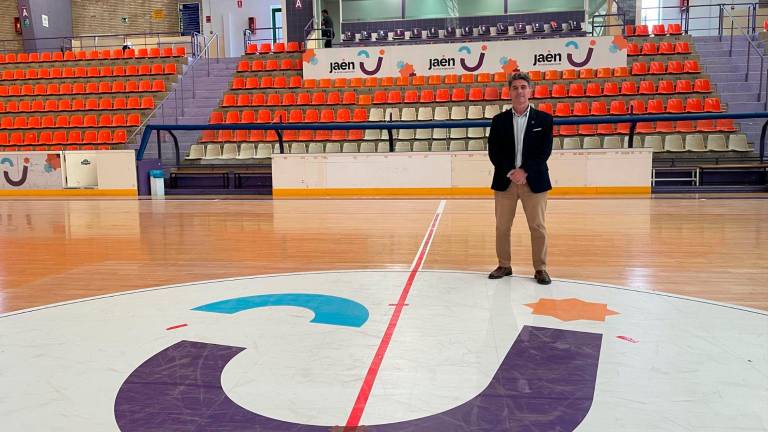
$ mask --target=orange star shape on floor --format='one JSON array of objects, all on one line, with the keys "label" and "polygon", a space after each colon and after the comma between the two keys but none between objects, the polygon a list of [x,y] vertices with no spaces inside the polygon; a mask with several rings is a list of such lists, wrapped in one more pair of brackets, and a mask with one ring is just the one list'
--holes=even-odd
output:
[{"label": "orange star shape on floor", "polygon": [[607,316],[618,314],[618,312],[608,309],[607,304],[587,302],[576,298],[560,299],[551,299],[543,298],[534,303],[524,305],[531,308],[534,315],[539,315],[550,316],[565,321],[583,320],[604,321]]}]

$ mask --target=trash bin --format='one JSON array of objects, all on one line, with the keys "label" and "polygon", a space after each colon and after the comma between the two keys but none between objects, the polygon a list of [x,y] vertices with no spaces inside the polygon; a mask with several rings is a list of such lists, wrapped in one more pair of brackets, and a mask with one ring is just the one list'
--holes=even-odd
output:
[{"label": "trash bin", "polygon": [[164,197],[164,170],[149,170],[150,184],[151,197]]}]

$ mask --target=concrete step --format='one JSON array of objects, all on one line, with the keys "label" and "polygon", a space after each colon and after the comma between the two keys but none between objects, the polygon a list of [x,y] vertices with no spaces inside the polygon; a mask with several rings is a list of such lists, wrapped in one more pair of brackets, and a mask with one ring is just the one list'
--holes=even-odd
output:
[{"label": "concrete step", "polygon": [[[711,57],[704,57],[699,61],[704,62],[708,65],[741,65],[746,66],[747,62],[747,58],[744,56],[738,56],[728,57],[727,54],[725,56]],[[749,62],[750,66],[757,65],[759,66],[761,62],[761,57],[754,55],[749,58]],[[768,62],[764,63],[768,64]]]},{"label": "concrete step", "polygon": [[722,96],[744,92],[750,93],[754,95],[758,90],[758,82],[734,82],[720,83],[716,84],[717,92]]},{"label": "concrete step", "polygon": [[202,70],[198,70],[196,71],[190,72],[184,75],[184,80],[190,79],[194,76],[195,79],[207,79],[216,80],[231,79],[231,78],[235,72],[234,70],[232,71],[227,70],[223,71],[216,71],[212,70],[209,76],[208,71]]},{"label": "concrete step", "polygon": [[227,91],[231,88],[230,85],[207,85],[204,83],[195,83],[194,87],[190,84],[185,84],[185,85],[177,87],[177,91],[180,92],[183,90],[185,97],[190,94],[195,93],[195,97],[209,97],[208,94],[223,94],[223,92]]},{"label": "concrete step", "polygon": [[173,103],[177,100],[179,104],[183,104],[188,107],[191,101],[199,101],[203,103],[217,102],[221,100],[224,93],[223,90],[218,92],[208,91],[198,91],[193,97],[193,92],[186,90],[182,92],[180,91],[172,95],[166,102]]},{"label": "concrete step", "polygon": [[[716,36],[696,36],[692,39],[697,43],[727,43],[730,37],[731,36],[720,36],[714,35]],[[745,36],[741,35],[733,35],[734,43],[739,40],[745,40]]]},{"label": "concrete step", "polygon": [[179,116],[178,120],[173,113],[168,113],[164,116],[154,116],[148,123],[153,124],[208,124],[208,116],[201,115],[205,113],[198,112],[183,116]]},{"label": "concrete step", "polygon": [[230,75],[217,77],[214,76],[208,77],[204,75],[202,76],[196,76],[188,75],[182,80],[177,81],[177,85],[182,85],[186,88],[187,87],[191,87],[193,79],[196,85],[199,83],[204,83],[208,85],[219,87],[228,85],[232,80],[231,78],[232,74],[228,74]]},{"label": "concrete step", "polygon": [[226,77],[216,77],[198,76],[194,77],[190,76],[185,77],[183,81],[179,81],[178,84],[180,87],[183,83],[184,88],[192,88],[192,82],[194,81],[196,87],[198,83],[206,85],[211,86],[211,88],[217,88],[228,87],[230,82],[232,81],[231,74]]},{"label": "concrete step", "polygon": [[[722,63],[731,62],[736,62],[744,64],[747,62],[746,51],[736,52],[735,50],[731,57],[726,49],[725,51],[712,51],[708,53],[701,53],[699,61],[705,61],[707,62],[718,61]],[[752,51],[749,58],[750,63],[760,62],[762,58],[768,57],[768,55],[763,54],[762,56]]]},{"label": "concrete step", "polygon": [[[188,68],[182,82],[175,84],[176,92],[175,96],[167,100],[150,121],[153,124],[207,124],[211,112],[219,106],[225,92],[230,89],[232,79],[236,71],[240,58],[221,59],[218,63],[214,60],[200,59],[192,68]],[[202,131],[174,131],[180,143],[181,159],[187,154],[190,145],[198,141]],[[171,138],[164,133],[163,138],[163,161],[168,164],[174,164],[174,153]],[[195,90],[193,95],[193,85]]]},{"label": "concrete step", "polygon": [[232,63],[223,63],[225,62],[219,63],[214,62],[208,63],[203,61],[199,61],[199,62],[192,64],[185,65],[185,68],[207,68],[210,66],[211,69],[215,68],[226,69],[231,69],[236,68],[239,61]]},{"label": "concrete step", "polygon": [[204,116],[185,116],[187,117],[180,118],[178,124],[208,124],[208,118],[210,117]]},{"label": "concrete step", "polygon": [[[183,104],[185,114],[194,111],[209,111],[214,108],[216,108],[220,105],[219,100],[212,100],[193,100],[185,101],[184,106]],[[179,113],[183,107],[180,100],[178,105],[173,101],[168,101],[162,106],[166,113],[170,112],[174,114],[178,107]]]},{"label": "concrete step", "polygon": [[207,65],[197,64],[190,67],[189,66],[184,69],[186,73],[190,73],[194,72],[199,73],[204,72],[206,73],[210,70],[211,73],[225,71],[232,71],[236,70],[237,65],[218,65],[212,64],[209,66]]},{"label": "concrete step", "polygon": [[205,86],[212,90],[216,90],[229,88],[231,80],[227,78],[223,77],[209,78],[202,78],[196,77],[194,78],[190,76],[177,84],[177,87],[182,87],[186,89],[192,89],[193,85],[192,82],[194,79],[194,87],[197,88],[201,86]]},{"label": "concrete step", "polygon": [[[699,52],[706,51],[712,49],[728,49],[732,46],[736,49],[741,49],[745,48],[748,44],[747,40],[743,38],[739,39],[734,39],[732,44],[727,38],[724,38],[722,42],[702,42],[695,39],[694,42],[697,51]],[[759,47],[764,45],[764,42],[761,41],[751,40],[754,45]]]},{"label": "concrete step", "polygon": [[211,74],[231,71],[235,71],[237,66],[235,65],[219,65],[211,64],[210,67],[206,65],[197,64],[190,67],[185,68],[185,73],[190,74],[194,72],[196,74],[206,73],[206,74],[210,71]]},{"label": "concrete step", "polygon": [[724,92],[720,93],[722,100],[727,102],[729,104],[750,103],[755,102],[763,100],[762,98],[758,101],[758,96],[756,92],[750,93],[742,93],[744,92],[737,93],[729,93]]},{"label": "concrete step", "polygon": [[[740,79],[733,80],[734,82],[739,80],[744,81],[747,68],[745,64],[737,64],[711,65],[705,64],[702,70],[706,73],[713,74],[722,74],[726,73],[735,74],[740,74],[742,75]],[[756,82],[761,71],[761,66],[759,62],[756,64],[750,64],[749,68],[750,74],[750,81],[754,75]],[[762,71],[765,74],[768,69],[768,63],[767,61]]]},{"label": "concrete step", "polygon": [[151,123],[157,120],[161,122],[176,122],[177,118],[179,123],[186,119],[194,119],[196,120],[203,119],[206,124],[210,116],[210,112],[214,109],[200,109],[196,110],[185,110],[184,114],[183,116],[180,109],[177,116],[175,110],[168,110],[164,113],[159,113],[150,120]]},{"label": "concrete step", "polygon": [[[740,72],[731,72],[727,73],[723,72],[708,72],[710,76],[710,80],[714,83],[719,85],[721,83],[733,83],[744,82],[745,76],[745,69]],[[750,74],[750,80],[754,80],[757,81],[758,77],[757,73],[753,73],[755,74]]]},{"label": "concrete step", "polygon": [[765,106],[764,102],[756,102],[746,102],[730,103],[728,106],[728,112],[736,113],[753,112],[763,112]]},{"label": "concrete step", "polygon": [[[193,99],[198,99],[203,100],[207,99],[214,100],[220,100],[227,89],[213,90],[200,90],[199,88],[195,90],[194,95],[191,88],[187,88],[185,87],[183,91],[183,96],[185,103],[189,100]],[[181,91],[178,91],[178,97],[180,101],[182,97]],[[171,100],[174,99],[172,95]]]},{"label": "concrete step", "polygon": [[[215,59],[212,59],[209,64],[209,61],[201,57],[194,65],[209,65],[214,66],[214,65],[223,67],[230,66],[235,66],[241,61],[240,58],[234,58],[222,59],[217,62]],[[189,63],[192,64],[192,62]]]}]

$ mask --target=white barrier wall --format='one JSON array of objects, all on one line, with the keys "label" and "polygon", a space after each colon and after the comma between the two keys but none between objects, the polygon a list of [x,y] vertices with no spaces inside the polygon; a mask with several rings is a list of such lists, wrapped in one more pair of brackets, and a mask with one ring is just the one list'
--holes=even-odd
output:
[{"label": "white barrier wall", "polygon": [[[273,196],[278,197],[303,196],[385,196],[408,195],[491,195],[490,187],[493,169],[486,152],[420,153],[406,153],[332,154],[304,155],[273,155]],[[651,187],[652,149],[618,149],[609,150],[557,151],[549,160],[550,175],[555,189],[552,194],[650,194]]]},{"label": "white barrier wall", "polygon": [[0,196],[80,195],[123,196],[137,196],[137,188],[135,154],[134,150],[111,150],[107,151],[26,152],[8,152],[0,153]]},{"label": "white barrier wall", "polygon": [[517,69],[524,70],[571,69],[627,66],[626,41],[620,36],[587,37],[494,41],[421,45],[398,45],[308,50],[304,53],[303,78],[316,78],[431,75],[439,75],[486,72],[491,73],[503,71],[509,73]]}]

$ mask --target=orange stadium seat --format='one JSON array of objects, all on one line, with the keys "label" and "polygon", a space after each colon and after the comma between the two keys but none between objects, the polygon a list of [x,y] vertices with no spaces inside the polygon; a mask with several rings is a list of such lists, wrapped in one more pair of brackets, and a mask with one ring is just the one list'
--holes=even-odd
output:
[{"label": "orange stadium seat", "polygon": [[605,102],[603,101],[593,101],[591,105],[590,111],[592,115],[601,116],[609,115],[608,114],[607,107]]},{"label": "orange stadium seat", "polygon": [[639,94],[650,95],[655,94],[656,92],[656,86],[654,82],[649,80],[645,80],[640,82],[640,86],[638,92]]},{"label": "orange stadium seat", "polygon": [[586,96],[594,97],[598,97],[602,95],[602,90],[600,84],[596,82],[589,82],[587,85],[585,95],[586,93]]},{"label": "orange stadium seat", "polygon": [[711,85],[709,79],[696,79],[694,83],[694,90],[695,92],[706,93],[712,92]]},{"label": "orange stadium seat", "polygon": [[658,51],[659,54],[670,55],[675,54],[675,48],[673,43],[671,42],[660,42],[659,46]]},{"label": "orange stadium seat", "polygon": [[693,87],[690,80],[679,80],[677,81],[676,82],[675,89],[675,93],[689,93],[693,91]]},{"label": "orange stadium seat", "polygon": [[585,68],[579,70],[579,78],[583,80],[590,80],[595,78],[595,69],[591,68]]},{"label": "orange stadium seat", "polygon": [[691,53],[691,49],[689,43],[685,41],[677,41],[679,42],[675,42],[675,54],[689,54]]},{"label": "orange stadium seat", "polygon": [[553,84],[552,86],[551,93],[551,97],[556,98],[563,98],[567,96],[567,91],[565,85],[566,84]]},{"label": "orange stadium seat", "polygon": [[656,43],[652,42],[645,42],[642,47],[641,54],[644,55],[656,55],[658,52],[658,47]]}]

